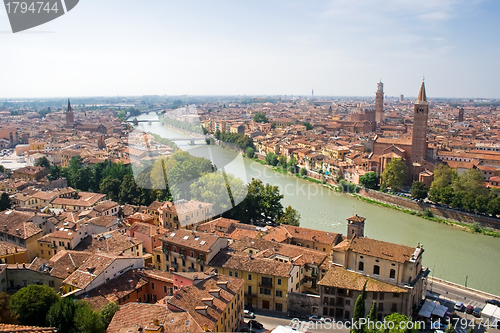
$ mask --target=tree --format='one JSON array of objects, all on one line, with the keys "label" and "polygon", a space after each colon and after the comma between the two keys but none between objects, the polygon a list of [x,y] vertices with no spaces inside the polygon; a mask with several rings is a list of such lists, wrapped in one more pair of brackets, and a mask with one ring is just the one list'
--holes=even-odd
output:
[{"label": "tree", "polygon": [[7,293],[3,292],[1,293],[0,294],[0,323],[9,324],[17,324],[18,322],[17,318],[18,316],[12,313],[9,307],[9,303],[10,297]]},{"label": "tree", "polygon": [[387,324],[386,326],[391,327],[395,327],[391,329],[388,331],[391,333],[396,333],[417,332],[419,328],[414,328],[410,330],[407,328],[413,325],[408,323],[411,322],[411,319],[402,314],[396,313],[392,313],[394,314],[389,315],[384,318],[384,322],[388,323],[391,322],[394,324]]},{"label": "tree", "polygon": [[290,206],[287,206],[283,215],[278,221],[278,223],[283,224],[285,224],[295,226],[300,226],[300,215],[297,210],[296,210]]},{"label": "tree", "polygon": [[[368,317],[368,321],[369,323],[374,325],[377,320],[377,313],[376,304],[376,300],[373,300],[371,309],[370,310]],[[371,326],[368,326],[368,331],[372,332],[376,332],[376,330],[375,328],[371,328]]]},{"label": "tree", "polygon": [[427,196],[428,191],[427,188],[424,183],[419,181],[414,181],[411,188],[411,194],[412,198],[417,199],[425,199]]},{"label": "tree", "polygon": [[365,331],[364,326],[359,325],[360,319],[365,317],[365,306],[366,290],[365,292],[366,287],[367,281],[366,281],[360,294],[357,298],[354,306],[353,315],[353,321],[352,319],[353,326],[350,331],[353,333],[362,333]]},{"label": "tree", "polygon": [[404,185],[406,181],[406,177],[407,167],[401,159],[393,159],[385,165],[386,167],[382,174],[382,182],[384,187],[390,187],[394,191],[398,191]]},{"label": "tree", "polygon": [[304,166],[304,168],[301,168],[299,173],[300,173],[301,176],[306,176],[307,174],[307,170]]},{"label": "tree", "polygon": [[221,133],[220,129],[217,129],[215,133],[215,138],[218,140],[220,140]]},{"label": "tree", "polygon": [[295,156],[292,156],[289,161],[288,164],[288,171],[290,171],[294,173],[296,172],[296,168],[298,163],[297,158],[296,160]]},{"label": "tree", "polygon": [[110,199],[114,201],[118,201],[120,192],[120,186],[121,184],[119,180],[111,177],[112,176],[106,176],[100,184],[100,192],[107,195],[108,199]]},{"label": "tree", "polygon": [[50,163],[46,156],[42,156],[35,162],[34,166],[41,166],[45,168],[50,168]]},{"label": "tree", "polygon": [[9,196],[6,192],[3,192],[0,197],[0,211],[2,211],[6,210],[10,208],[12,204],[11,200]]},{"label": "tree", "polygon": [[59,179],[61,176],[61,170],[58,166],[54,164],[55,165],[50,166],[49,173],[49,174],[47,177],[49,181],[51,181]]},{"label": "tree", "polygon": [[140,188],[137,186],[133,176],[129,175],[125,175],[121,184],[120,187],[119,197],[122,203],[126,203],[136,205],[140,203],[140,199],[141,193]]},{"label": "tree", "polygon": [[379,188],[380,178],[380,176],[375,172],[369,172],[361,176],[359,180],[361,185],[362,185],[366,188],[375,190]]},{"label": "tree", "polygon": [[220,172],[215,172],[211,173],[207,173],[200,177],[197,181],[190,185],[191,194],[193,199],[204,202],[213,204],[214,215],[216,215],[224,213],[232,209],[234,205],[238,204],[244,200],[247,190],[242,180],[231,175]]},{"label": "tree", "polygon": [[115,302],[110,302],[101,309],[100,312],[105,328],[107,328],[116,312],[119,310],[119,305]]},{"label": "tree", "polygon": [[265,114],[261,112],[258,112],[254,115],[253,120],[254,122],[259,123],[268,123],[269,121]]},{"label": "tree", "polygon": [[254,157],[254,149],[251,147],[247,147],[245,152],[246,152],[247,157],[252,158]]},{"label": "tree", "polygon": [[105,333],[105,324],[102,319],[100,313],[92,310],[91,306],[87,303],[81,302],[75,311],[74,321],[75,325],[79,333]]},{"label": "tree", "polygon": [[285,169],[287,165],[287,163],[286,156],[282,155],[278,158],[278,164],[281,168]]},{"label": "tree", "polygon": [[452,199],[449,194],[453,195],[453,190],[451,187],[452,182],[454,177],[456,177],[456,171],[443,164],[439,164],[434,170],[434,179],[429,190],[429,200],[435,202],[439,202],[447,204],[451,202]]},{"label": "tree", "polygon": [[303,122],[302,125],[306,126],[306,130],[312,130],[314,126],[309,122]]},{"label": "tree", "polygon": [[66,297],[60,299],[51,306],[47,314],[46,319],[47,324],[51,327],[57,328],[59,332],[69,333],[70,332],[77,332],[74,321],[74,317],[77,306],[77,302],[70,298]]},{"label": "tree", "polygon": [[76,189],[83,191],[89,191],[92,187],[92,181],[94,178],[94,169],[90,167],[87,167],[79,169],[73,177],[73,184]]},{"label": "tree", "polygon": [[5,169],[3,165],[0,165],[0,173],[5,173]]},{"label": "tree", "polygon": [[278,159],[276,154],[271,152],[268,152],[266,156],[266,162],[268,165],[275,166],[278,164]]},{"label": "tree", "polygon": [[41,326],[45,325],[45,318],[50,308],[58,299],[58,297],[53,289],[45,285],[31,285],[22,288],[13,295],[11,297],[9,306],[12,312],[18,315],[20,324],[34,326]]}]

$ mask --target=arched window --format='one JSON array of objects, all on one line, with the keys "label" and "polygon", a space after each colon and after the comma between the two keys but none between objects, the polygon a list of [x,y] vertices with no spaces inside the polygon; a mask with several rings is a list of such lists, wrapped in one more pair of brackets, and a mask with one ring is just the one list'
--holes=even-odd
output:
[{"label": "arched window", "polygon": [[363,262],[359,262],[359,266],[358,269],[359,271],[363,271],[364,269],[364,263]]},{"label": "arched window", "polygon": [[392,269],[390,271],[390,277],[391,279],[395,279],[395,271],[396,270]]},{"label": "arched window", "polygon": [[380,267],[378,265],[374,265],[373,272],[374,275],[379,275],[380,273]]}]

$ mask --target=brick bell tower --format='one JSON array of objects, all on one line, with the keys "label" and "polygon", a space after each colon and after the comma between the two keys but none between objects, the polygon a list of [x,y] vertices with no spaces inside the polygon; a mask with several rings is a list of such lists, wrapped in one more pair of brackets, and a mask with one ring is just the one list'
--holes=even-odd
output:
[{"label": "brick bell tower", "polygon": [[412,148],[410,160],[411,162],[411,173],[412,181],[418,180],[418,174],[420,171],[423,161],[426,157],[428,144],[427,142],[428,124],[428,120],[429,104],[426,97],[425,84],[422,82],[419,94],[416,102],[414,105],[414,121],[412,137]]},{"label": "brick bell tower", "polygon": [[375,102],[375,110],[376,122],[379,123],[384,120],[383,108],[384,106],[384,100],[383,83],[380,81],[377,85],[376,97]]}]

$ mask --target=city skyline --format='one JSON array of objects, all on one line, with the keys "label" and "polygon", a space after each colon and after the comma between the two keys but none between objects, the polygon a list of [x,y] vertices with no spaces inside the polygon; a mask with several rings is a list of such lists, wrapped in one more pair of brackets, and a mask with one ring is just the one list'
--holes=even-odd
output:
[{"label": "city skyline", "polygon": [[184,4],[153,2],[147,8],[130,1],[100,3],[91,1],[81,2],[75,9],[58,19],[28,31],[16,34],[10,33],[6,11],[0,10],[0,50],[3,60],[0,64],[3,79],[0,85],[0,98],[42,98],[62,96],[134,96],[147,95],[234,96],[279,95],[310,96],[313,88],[315,96],[374,97],[377,82],[383,81],[385,95],[415,97],[415,91],[425,75],[430,98],[500,98],[497,87],[500,82],[498,61],[500,49],[494,41],[500,30],[495,18],[500,11],[500,4],[490,1],[443,0],[400,1],[394,0],[375,3],[339,0],[311,3],[282,1],[269,3],[236,4],[224,1]]}]

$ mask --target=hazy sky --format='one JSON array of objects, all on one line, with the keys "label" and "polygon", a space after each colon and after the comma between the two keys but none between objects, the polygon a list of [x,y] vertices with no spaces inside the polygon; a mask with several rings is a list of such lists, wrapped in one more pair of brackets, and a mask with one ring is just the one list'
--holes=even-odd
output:
[{"label": "hazy sky", "polygon": [[21,33],[12,34],[5,9],[0,7],[0,98],[21,97],[166,94],[212,95],[310,95],[313,88],[316,95],[374,96],[377,81],[383,80],[386,96],[416,96],[424,75],[428,97],[473,97],[500,98],[500,0],[368,0],[240,1],[90,0],[81,0],[74,9],[56,20]]}]

